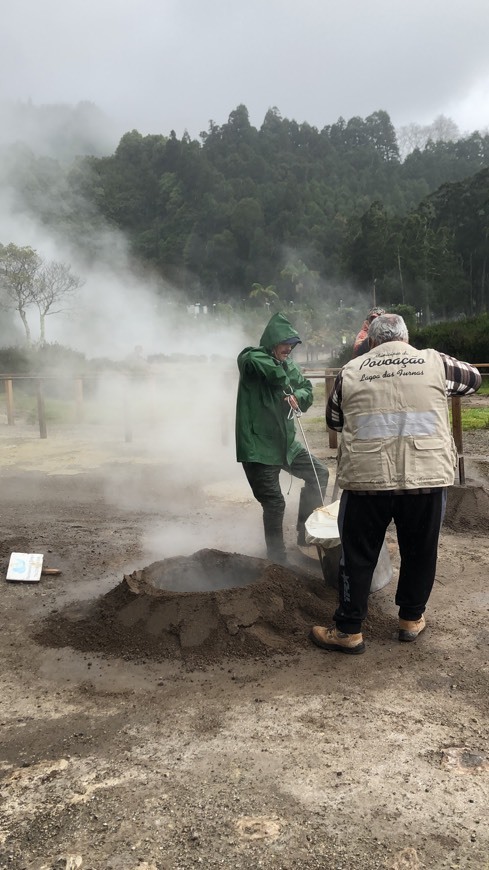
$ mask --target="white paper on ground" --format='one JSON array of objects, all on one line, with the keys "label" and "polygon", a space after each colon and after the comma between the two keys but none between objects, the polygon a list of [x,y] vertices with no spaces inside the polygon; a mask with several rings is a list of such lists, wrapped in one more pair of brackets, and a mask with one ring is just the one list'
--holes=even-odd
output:
[{"label": "white paper on ground", "polygon": [[43,554],[35,554],[17,553],[13,552],[10,557],[6,578],[10,582],[39,582],[41,575],[43,560]]}]

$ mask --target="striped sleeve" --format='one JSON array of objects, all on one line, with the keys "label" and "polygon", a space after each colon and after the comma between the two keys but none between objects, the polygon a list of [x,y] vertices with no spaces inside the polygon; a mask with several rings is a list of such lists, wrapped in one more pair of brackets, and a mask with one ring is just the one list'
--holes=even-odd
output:
[{"label": "striped sleeve", "polygon": [[481,375],[476,367],[440,352],[440,356],[443,362],[445,369],[447,392],[449,396],[459,395],[459,396],[472,394],[478,390],[481,384]]},{"label": "striped sleeve", "polygon": [[342,371],[340,371],[336,377],[334,386],[328,398],[326,409],[326,424],[331,430],[342,431],[344,419],[341,405],[342,401]]}]

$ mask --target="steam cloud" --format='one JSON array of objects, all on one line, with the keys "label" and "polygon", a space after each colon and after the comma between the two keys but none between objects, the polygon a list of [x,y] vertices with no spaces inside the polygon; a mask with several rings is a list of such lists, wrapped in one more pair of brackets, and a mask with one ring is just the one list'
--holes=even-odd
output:
[{"label": "steam cloud", "polygon": [[[26,207],[20,192],[7,180],[8,173],[0,165],[0,242],[33,247],[43,259],[67,262],[83,282],[73,309],[47,319],[47,340],[85,353],[89,360],[101,359],[101,368],[109,360],[127,361],[127,379],[120,371],[104,375],[85,403],[90,423],[99,424],[95,427],[81,426],[70,433],[80,451],[97,441],[103,466],[96,472],[104,476],[106,502],[128,510],[157,510],[162,519],[148,521],[143,544],[143,563],[207,546],[235,549],[262,545],[261,513],[250,496],[241,468],[235,461],[233,429],[237,374],[235,356],[249,340],[240,329],[218,321],[215,317],[176,306],[174,289],[152,275],[142,277],[133,266],[126,241],[121,233],[98,225],[92,248],[97,254],[89,263],[84,252],[62,233],[47,229]],[[229,501],[224,509],[211,487],[222,480],[230,480],[250,512],[237,534]],[[20,343],[24,337],[14,314],[3,312],[0,336],[2,347]],[[132,440],[124,445],[124,426],[130,424]],[[44,140],[32,134],[31,148]],[[33,339],[36,335],[37,322],[32,318]],[[32,448],[35,455],[40,443],[33,441]],[[66,211],[66,201],[58,203]]]}]

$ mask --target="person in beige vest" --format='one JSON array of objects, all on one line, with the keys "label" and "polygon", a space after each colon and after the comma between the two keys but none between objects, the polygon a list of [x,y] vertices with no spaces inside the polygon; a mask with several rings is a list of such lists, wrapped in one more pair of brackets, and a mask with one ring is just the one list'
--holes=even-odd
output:
[{"label": "person in beige vest", "polygon": [[447,487],[453,484],[458,455],[450,431],[447,396],[473,394],[481,385],[481,375],[475,367],[432,349],[419,350],[409,345],[408,331],[402,317],[388,313],[373,319],[368,332],[370,351],[347,363],[338,375],[327,403],[326,422],[330,428],[342,433],[339,444],[337,476],[342,491],[338,520],[342,549],[339,574],[339,601],[332,628],[313,626],[309,637],[318,647],[357,655],[365,650],[362,629],[373,574],[388,525],[395,522],[401,562],[395,600],[399,610],[399,641],[414,641],[426,627],[424,613],[434,583],[439,538],[446,502]]}]

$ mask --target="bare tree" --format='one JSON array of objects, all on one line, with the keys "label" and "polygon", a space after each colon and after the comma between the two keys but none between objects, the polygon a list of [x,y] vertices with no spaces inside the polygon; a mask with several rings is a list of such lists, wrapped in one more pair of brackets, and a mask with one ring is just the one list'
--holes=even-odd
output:
[{"label": "bare tree", "polygon": [[440,114],[435,119],[428,128],[429,134],[429,138],[436,142],[437,141],[458,141],[461,137],[460,131],[457,124],[452,119]]},{"label": "bare tree", "polygon": [[70,306],[66,304],[83,284],[77,275],[72,274],[70,266],[62,262],[52,261],[48,263],[42,263],[34,281],[32,300],[39,310],[40,326],[40,343],[45,344],[45,318],[49,315],[60,313]]},{"label": "bare tree", "polygon": [[401,159],[405,159],[406,156],[416,149],[422,150],[425,146],[428,140],[427,128],[416,123],[412,123],[401,127],[397,130],[397,140]]},{"label": "bare tree", "polygon": [[397,132],[397,137],[398,145],[401,157],[403,159],[416,148],[422,151],[430,140],[434,142],[445,141],[457,141],[460,137],[460,132],[456,123],[450,118],[443,115],[438,115],[430,125],[421,125],[414,123],[400,127]]},{"label": "bare tree", "polygon": [[0,288],[3,298],[3,305],[8,308],[12,308],[18,312],[24,327],[27,342],[31,343],[31,334],[29,324],[27,319],[26,310],[34,302],[34,290],[36,276],[43,262],[35,250],[29,247],[19,247],[11,243],[6,246],[0,244]]},{"label": "bare tree", "polygon": [[11,243],[6,246],[0,245],[0,304],[18,312],[23,324],[27,342],[31,343],[31,331],[27,316],[27,309],[35,305],[39,311],[40,325],[40,344],[45,343],[45,319],[47,315],[59,313],[69,307],[66,303],[82,285],[80,278],[71,272],[71,267],[64,263],[55,261],[45,262],[31,247],[19,247]]}]

